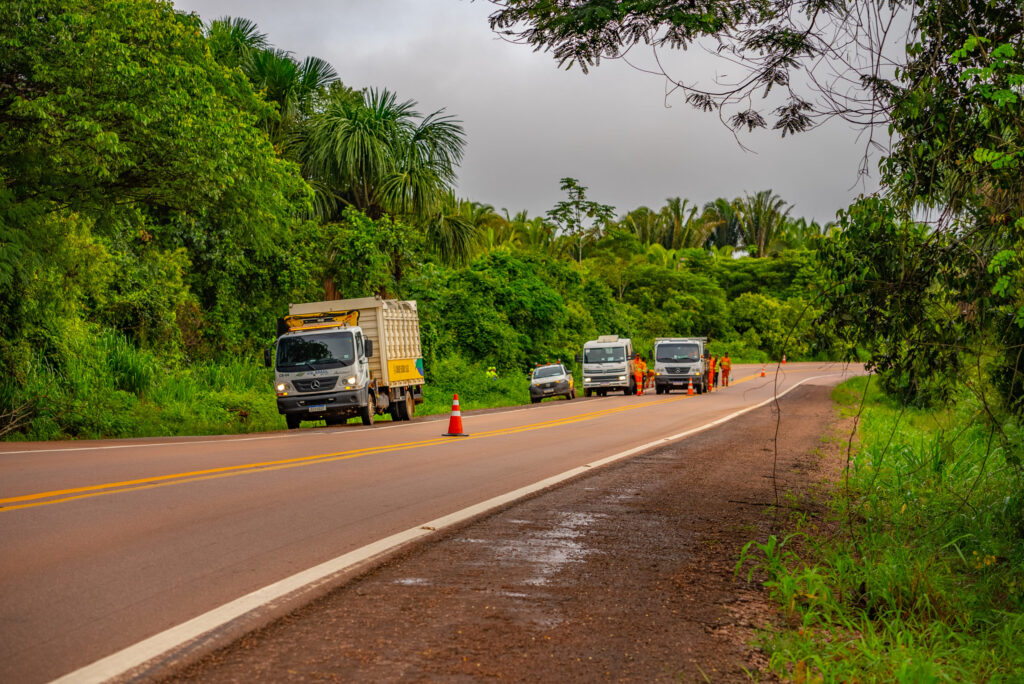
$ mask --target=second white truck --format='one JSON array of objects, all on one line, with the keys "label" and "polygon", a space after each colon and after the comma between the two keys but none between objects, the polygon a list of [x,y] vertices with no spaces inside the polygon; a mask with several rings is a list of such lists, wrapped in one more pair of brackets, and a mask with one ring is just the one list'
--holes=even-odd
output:
[{"label": "second white truck", "polygon": [[696,393],[702,393],[707,389],[708,377],[708,365],[705,355],[707,337],[675,337],[673,338],[656,338],[654,346],[654,358],[655,386],[657,394],[669,393],[673,389],[687,390],[691,382]]}]

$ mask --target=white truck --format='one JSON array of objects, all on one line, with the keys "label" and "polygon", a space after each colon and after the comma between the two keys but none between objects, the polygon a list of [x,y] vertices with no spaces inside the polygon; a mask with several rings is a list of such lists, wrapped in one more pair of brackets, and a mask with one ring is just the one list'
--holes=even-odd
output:
[{"label": "white truck", "polygon": [[708,364],[705,353],[707,342],[707,337],[673,337],[671,338],[656,338],[654,346],[654,358],[655,386],[657,394],[668,394],[674,387],[686,390],[691,382],[696,393],[703,393],[708,387]]},{"label": "white truck", "polygon": [[636,394],[636,386],[633,371],[633,361],[634,353],[630,339],[612,335],[605,335],[584,344],[582,366],[584,396],[589,397],[594,393],[604,397],[609,391],[621,390],[627,395]]},{"label": "white truck", "polygon": [[289,305],[289,315],[278,321],[278,337],[274,348],[265,350],[265,363],[274,368],[278,411],[284,415],[289,429],[297,429],[303,421],[325,420],[328,425],[340,424],[358,415],[364,425],[372,425],[376,415],[388,411],[394,421],[410,420],[417,404],[422,403],[423,367],[416,301],[387,300],[375,297]]}]

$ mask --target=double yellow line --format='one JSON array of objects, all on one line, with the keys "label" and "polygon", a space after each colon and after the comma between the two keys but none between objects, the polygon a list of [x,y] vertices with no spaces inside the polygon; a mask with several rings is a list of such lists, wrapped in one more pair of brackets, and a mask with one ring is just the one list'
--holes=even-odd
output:
[{"label": "double yellow line", "polygon": [[[186,483],[320,464],[356,458],[369,455],[435,446],[451,442],[452,438],[439,437],[426,440],[301,457],[142,478],[89,486],[57,490],[4,498],[0,498],[0,512],[43,506],[100,496],[151,489]],[[606,416],[636,409],[656,406],[689,398],[686,394],[672,398],[593,411],[573,416],[514,427],[474,433],[460,441],[487,438],[561,426],[592,420]],[[737,384],[754,378],[758,375],[749,375],[730,384]]]},{"label": "double yellow line", "polygon": [[[309,456],[149,477],[81,487],[55,490],[0,499],[0,512],[50,505],[99,496],[144,490],[180,484],[319,464],[362,457],[369,455],[435,446],[451,442],[452,438],[439,437],[420,441],[373,447]],[[487,438],[561,426],[590,420],[625,411],[677,401],[686,397],[677,397],[671,399],[600,410],[563,418],[520,426],[474,433],[461,441]]]}]

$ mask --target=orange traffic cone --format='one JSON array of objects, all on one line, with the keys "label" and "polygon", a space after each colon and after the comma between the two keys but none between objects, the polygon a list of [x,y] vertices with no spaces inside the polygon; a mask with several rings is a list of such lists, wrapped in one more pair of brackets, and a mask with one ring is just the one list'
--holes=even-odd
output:
[{"label": "orange traffic cone", "polygon": [[452,409],[448,431],[441,436],[469,436],[468,433],[464,433],[463,429],[460,409],[458,395],[454,394]]},{"label": "orange traffic cone", "polygon": [[763,363],[760,375],[762,377],[766,377],[765,365]]},{"label": "orange traffic cone", "polygon": [[687,392],[687,396],[693,396],[694,394],[694,390],[692,380],[692,376],[690,379],[689,377]]},{"label": "orange traffic cone", "polygon": [[782,357],[781,363],[784,364],[786,363],[786,357],[785,353]]}]

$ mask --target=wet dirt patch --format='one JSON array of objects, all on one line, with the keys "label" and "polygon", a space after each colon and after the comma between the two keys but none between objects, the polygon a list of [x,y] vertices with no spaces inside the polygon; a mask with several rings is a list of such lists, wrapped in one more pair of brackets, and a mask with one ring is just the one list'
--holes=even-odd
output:
[{"label": "wet dirt patch", "polygon": [[764,540],[785,519],[775,501],[797,502],[807,510],[823,507],[827,482],[838,473],[839,449],[823,449],[823,438],[836,423],[828,387],[804,386],[781,399],[781,413],[767,406],[715,429],[600,470],[516,504],[413,549],[308,605],[171,676],[167,681],[235,682],[332,681],[473,682],[488,679],[549,682],[634,681],[726,682],[773,679],[763,671],[767,657],[749,646],[756,629],[778,617],[760,586],[733,575],[740,548],[749,539]]}]

